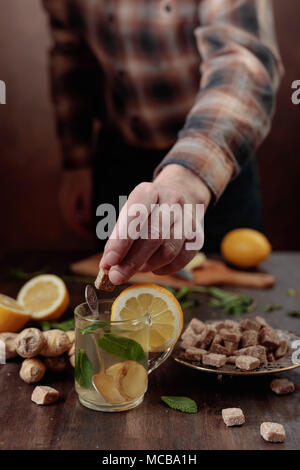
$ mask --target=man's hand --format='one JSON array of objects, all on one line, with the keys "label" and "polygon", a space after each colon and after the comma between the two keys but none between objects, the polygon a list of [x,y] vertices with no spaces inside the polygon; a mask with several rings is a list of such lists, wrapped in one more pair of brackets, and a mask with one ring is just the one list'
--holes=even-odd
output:
[{"label": "man's hand", "polygon": [[[142,204],[146,206],[150,215],[151,204],[166,204],[171,205],[178,204],[182,207],[186,204],[192,204],[194,209],[196,204],[204,204],[206,210],[211,198],[211,192],[198,176],[182,166],[174,164],[166,166],[159,174],[153,183],[141,183],[130,194],[125,208],[122,209],[113,233],[106,244],[100,267],[109,270],[109,276],[112,284],[121,284],[125,282],[137,271],[152,271],[158,274],[168,274],[176,272],[185,266],[194,256],[197,251],[186,250],[185,244],[187,240],[183,237],[177,240],[171,229],[171,237],[167,240],[158,235],[160,228],[149,223],[147,239],[137,238],[115,238],[116,233],[132,220],[127,214],[132,204]],[[195,210],[192,215],[195,217]]]},{"label": "man's hand", "polygon": [[69,227],[79,234],[84,235],[90,234],[89,227],[91,223],[92,199],[92,174],[90,169],[84,168],[85,169],[68,170],[64,172],[59,195],[59,203],[63,217]]}]

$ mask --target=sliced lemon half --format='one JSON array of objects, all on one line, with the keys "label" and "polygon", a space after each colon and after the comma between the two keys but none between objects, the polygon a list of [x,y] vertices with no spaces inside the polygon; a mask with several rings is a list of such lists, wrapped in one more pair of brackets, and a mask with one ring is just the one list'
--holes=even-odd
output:
[{"label": "sliced lemon half", "polygon": [[31,312],[31,316],[33,320],[54,320],[60,317],[65,311],[69,303],[69,293],[63,280],[58,276],[50,274],[46,274],[37,276],[26,282],[18,293],[17,300],[22,306]]},{"label": "sliced lemon half", "polygon": [[123,291],[115,300],[112,306],[111,315],[111,321],[117,321],[132,320],[144,316],[147,312],[151,318],[150,333],[147,328],[137,329],[129,332],[128,336],[141,344],[145,350],[152,352],[160,352],[174,345],[176,342],[182,330],[183,322],[183,313],[179,302],[170,291],[160,286],[150,283],[134,284]]},{"label": "sliced lemon half", "polygon": [[15,332],[21,329],[27,322],[31,318],[31,313],[14,299],[5,295],[0,294],[0,332]]}]

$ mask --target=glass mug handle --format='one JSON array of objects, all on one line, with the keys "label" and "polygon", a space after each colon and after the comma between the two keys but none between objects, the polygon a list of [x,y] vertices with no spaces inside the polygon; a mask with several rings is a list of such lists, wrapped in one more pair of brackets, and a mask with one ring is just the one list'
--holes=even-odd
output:
[{"label": "glass mug handle", "polygon": [[[162,364],[170,355],[173,349],[173,346],[172,346],[161,352],[159,356],[154,358],[148,359],[148,374],[149,374]],[[150,328],[151,324],[152,324],[151,317],[148,313],[146,316],[146,322],[149,328]]]},{"label": "glass mug handle", "polygon": [[148,374],[149,374],[162,364],[170,355],[173,349],[173,347],[169,347],[169,348],[162,352],[160,356],[156,358],[149,359],[148,362]]}]

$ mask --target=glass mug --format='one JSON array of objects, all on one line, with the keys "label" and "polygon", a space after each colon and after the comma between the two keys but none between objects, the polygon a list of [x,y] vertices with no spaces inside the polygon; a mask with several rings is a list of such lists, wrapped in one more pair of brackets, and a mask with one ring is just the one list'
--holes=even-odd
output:
[{"label": "glass mug", "polygon": [[75,308],[75,388],[81,403],[85,406],[94,410],[111,412],[131,409],[142,403],[148,384],[148,374],[158,367],[162,362],[166,360],[172,351],[173,345],[162,352],[149,355],[149,347],[151,319],[150,315],[146,314],[139,318],[121,321],[111,321],[110,317],[113,300],[99,300],[99,317],[94,317],[86,303],[81,304]]}]

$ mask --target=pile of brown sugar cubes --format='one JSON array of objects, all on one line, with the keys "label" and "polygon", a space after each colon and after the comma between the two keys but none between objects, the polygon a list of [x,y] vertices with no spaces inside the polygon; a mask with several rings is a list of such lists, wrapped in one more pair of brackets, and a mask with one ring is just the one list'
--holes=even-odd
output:
[{"label": "pile of brown sugar cubes", "polygon": [[219,368],[226,364],[230,364],[242,370],[247,371],[253,370],[273,362],[285,356],[288,352],[288,344],[286,340],[279,337],[275,330],[266,322],[264,318],[257,316],[254,320],[246,319],[239,322],[231,320],[218,321],[211,324],[206,324],[197,318],[193,318],[182,335],[180,346],[185,351],[184,355],[186,359],[193,361],[202,362],[203,365]]}]

